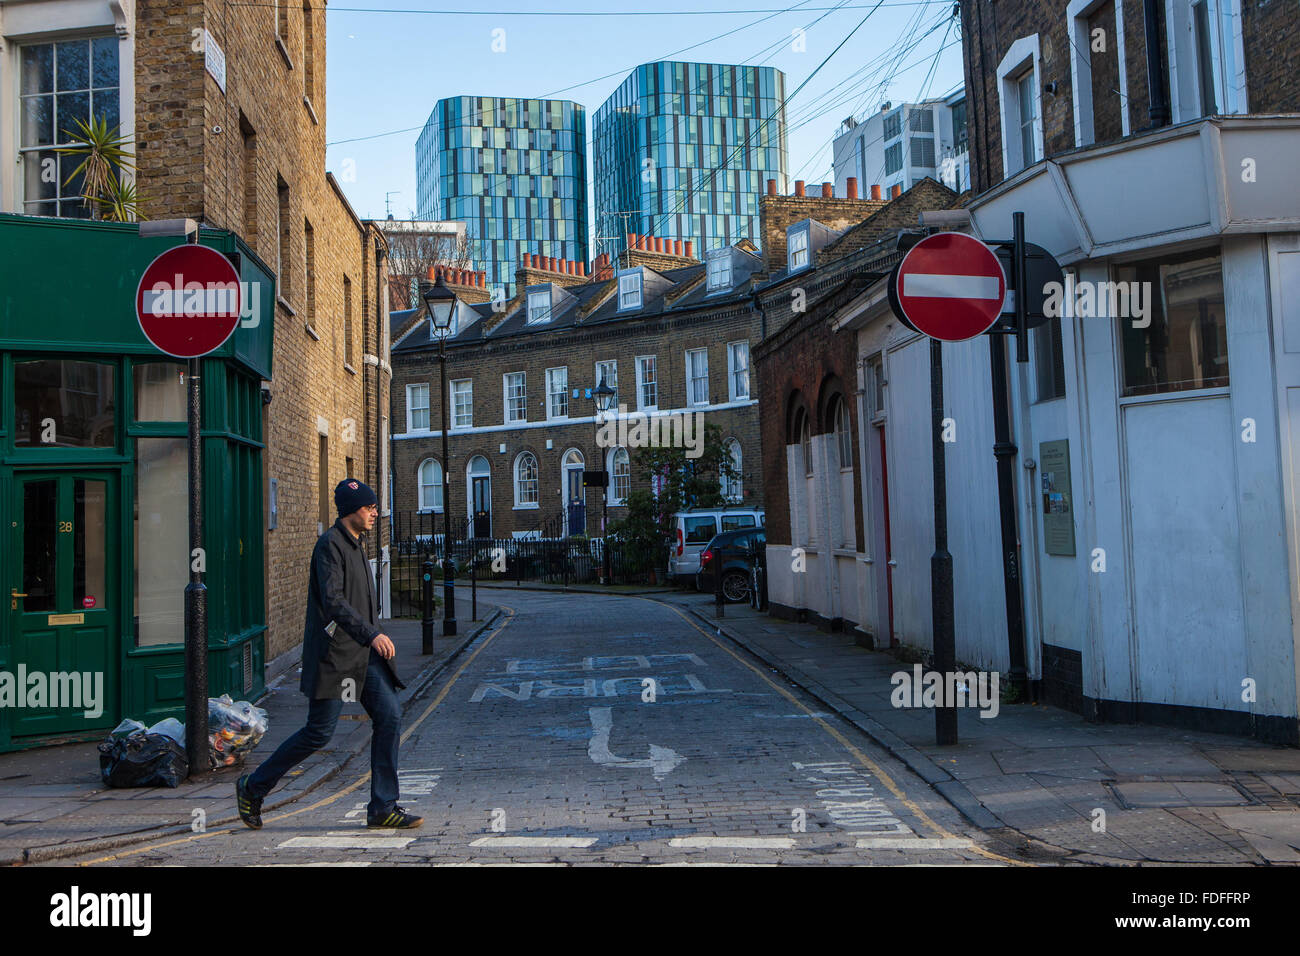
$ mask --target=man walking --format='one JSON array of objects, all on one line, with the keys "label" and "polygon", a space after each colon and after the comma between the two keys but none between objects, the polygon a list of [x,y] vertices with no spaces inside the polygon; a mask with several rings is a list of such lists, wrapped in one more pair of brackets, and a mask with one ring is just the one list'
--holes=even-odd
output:
[{"label": "man walking", "polygon": [[392,663],[396,650],[390,638],[378,629],[373,579],[360,537],[374,526],[378,512],[376,494],[364,483],[347,477],[333,491],[339,518],[317,541],[311,562],[300,688],[310,701],[307,724],[289,738],[252,773],[242,776],[235,785],[239,815],[249,828],[262,828],[261,803],[285,773],[330,741],[344,702],[359,700],[372,722],[371,759],[371,799],[367,809],[367,825],[372,828],[415,828],[424,820],[397,806],[400,710],[396,691],[404,687]]}]

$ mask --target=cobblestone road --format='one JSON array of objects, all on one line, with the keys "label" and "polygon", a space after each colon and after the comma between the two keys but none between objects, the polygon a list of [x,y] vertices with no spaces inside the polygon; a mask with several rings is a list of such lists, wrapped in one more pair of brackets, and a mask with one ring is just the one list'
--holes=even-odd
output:
[{"label": "cobblestone road", "polygon": [[674,607],[639,598],[516,592],[501,595],[509,612],[413,703],[407,715],[402,757],[402,804],[426,817],[424,828],[400,833],[365,829],[368,754],[358,755],[339,776],[299,801],[267,815],[264,830],[224,829],[159,841],[77,861],[106,865],[332,865],[554,863],[589,864],[1003,864],[1011,862],[922,781],[852,728]]}]

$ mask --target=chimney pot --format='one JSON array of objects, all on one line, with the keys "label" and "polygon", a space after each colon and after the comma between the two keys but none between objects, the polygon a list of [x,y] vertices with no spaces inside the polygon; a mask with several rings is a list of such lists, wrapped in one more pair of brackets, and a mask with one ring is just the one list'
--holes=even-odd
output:
[{"label": "chimney pot", "polygon": [[871,187],[871,200],[882,200],[882,191],[881,186],[877,184],[873,184]]},{"label": "chimney pot", "polygon": [[686,240],[684,244],[685,250],[685,256],[688,258],[694,258],[693,251],[693,240]]},{"label": "chimney pot", "polygon": [[636,233],[627,233],[626,235],[627,241],[625,246],[629,249],[636,248],[638,237]]},{"label": "chimney pot", "polygon": [[891,189],[891,198],[896,198],[900,196],[902,191],[901,185],[895,184]]},{"label": "chimney pot", "polygon": [[567,274],[571,276],[576,275],[576,269],[577,263],[571,260],[567,260]]},{"label": "chimney pot", "polygon": [[834,194],[833,189],[833,183],[827,182],[822,182],[822,198],[833,198]]},{"label": "chimney pot", "polygon": [[576,263],[576,274],[580,277],[585,277],[587,273],[586,268],[586,264],[583,260]]},{"label": "chimney pot", "polygon": [[795,180],[795,191],[794,195],[797,197],[805,197],[805,182],[802,180]]},{"label": "chimney pot", "polygon": [[674,250],[673,248],[674,255],[681,257],[683,254],[683,244],[682,240],[678,239],[673,241]]},{"label": "chimney pot", "polygon": [[852,199],[858,199],[858,183],[856,177],[849,177],[846,182],[847,198]]},{"label": "chimney pot", "polygon": [[767,179],[767,195],[772,196],[777,196],[777,183],[776,179]]}]

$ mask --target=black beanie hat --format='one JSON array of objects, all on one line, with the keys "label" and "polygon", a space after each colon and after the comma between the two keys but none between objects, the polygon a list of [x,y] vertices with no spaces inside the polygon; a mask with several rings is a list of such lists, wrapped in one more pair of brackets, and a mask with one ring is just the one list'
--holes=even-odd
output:
[{"label": "black beanie hat", "polygon": [[365,506],[377,504],[377,498],[373,490],[366,484],[356,479],[346,478],[337,485],[334,491],[334,499],[339,517],[351,514]]}]

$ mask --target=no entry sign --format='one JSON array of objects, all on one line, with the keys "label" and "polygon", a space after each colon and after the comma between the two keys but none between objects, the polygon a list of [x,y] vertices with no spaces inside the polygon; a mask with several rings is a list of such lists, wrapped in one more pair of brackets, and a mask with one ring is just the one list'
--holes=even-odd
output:
[{"label": "no entry sign", "polygon": [[991,327],[998,318],[1006,294],[1007,282],[1002,265],[992,250],[979,240],[963,233],[937,233],[922,240],[910,249],[896,268],[891,281],[891,296],[907,323],[930,337],[946,341],[962,341],[980,335]]},{"label": "no entry sign", "polygon": [[168,249],[156,258],[143,273],[136,294],[136,312],[143,334],[160,351],[177,358],[194,358],[208,354],[221,346],[233,332],[240,319],[241,289],[238,275],[231,262],[219,252],[203,246],[188,244]]}]

